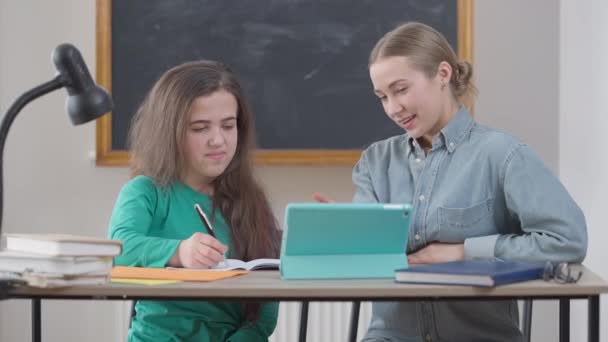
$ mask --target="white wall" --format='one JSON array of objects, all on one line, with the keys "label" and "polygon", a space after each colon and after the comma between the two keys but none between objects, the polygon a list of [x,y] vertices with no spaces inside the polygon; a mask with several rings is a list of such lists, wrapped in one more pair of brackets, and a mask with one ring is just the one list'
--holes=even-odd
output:
[{"label": "white wall", "polygon": [[510,133],[523,140],[534,148],[553,171],[557,173],[558,147],[558,65],[559,43],[559,2],[554,0],[531,1],[523,0],[479,0],[475,2],[474,31],[474,63],[479,92],[477,105],[475,110],[477,119],[481,122]]},{"label": "white wall", "polygon": [[[559,2],[552,0],[524,1],[483,0],[475,2],[474,59],[480,92],[476,113],[480,121],[513,133],[531,144],[554,171],[560,169],[581,200],[587,194],[576,185],[586,178],[567,170],[568,155],[559,151],[566,137],[578,141],[587,136],[564,135],[564,120],[558,122],[559,102]],[[39,99],[27,106],[15,122],[9,136],[5,154],[5,212],[3,232],[54,232],[59,231],[105,236],[109,216],[116,194],[127,178],[127,170],[120,168],[97,168],[89,157],[95,146],[94,124],[71,128],[63,108],[64,95],[63,89]],[[55,71],[49,58],[53,48],[61,42],[72,42],[79,48],[93,74],[95,63],[95,1],[69,0],[0,0],[0,113],[4,113],[12,101],[24,91],[51,78]],[[44,301],[43,306],[43,335],[46,341],[112,341],[121,339],[127,321],[124,308],[116,302]],[[349,200],[352,192],[349,167],[261,167],[259,173],[268,190],[276,214],[282,222],[284,205],[291,201],[309,200],[310,190],[322,190],[338,200]],[[0,302],[0,341],[20,341],[29,339],[29,302],[13,300]],[[534,331],[538,333],[556,331],[555,314],[542,306],[537,306]],[[546,335],[535,341],[553,341],[557,335]],[[575,103],[586,95],[579,90],[580,96],[570,102]],[[576,165],[573,150],[569,165]],[[587,206],[586,210],[602,210],[597,206]],[[578,157],[590,153],[583,150],[577,153]],[[571,73],[576,75],[576,66],[572,65]],[[590,188],[582,182],[581,189]],[[589,172],[601,173],[589,167]],[[577,58],[583,59],[582,51]]]},{"label": "white wall", "polygon": [[[560,143],[559,166],[561,178],[585,212],[589,229],[589,248],[585,263],[604,279],[608,279],[608,250],[606,246],[608,239],[606,211],[608,188],[608,154],[605,149],[607,145],[606,136],[608,129],[608,109],[606,102],[608,87],[605,82],[608,77],[608,3],[604,0],[587,0],[583,1],[562,1],[561,6],[560,91]],[[587,323],[586,302],[573,306],[572,315],[577,322],[572,332],[572,341],[585,341],[587,337],[585,328]],[[604,295],[601,299],[601,341],[608,341],[608,321],[606,313],[608,309],[608,300]]]}]

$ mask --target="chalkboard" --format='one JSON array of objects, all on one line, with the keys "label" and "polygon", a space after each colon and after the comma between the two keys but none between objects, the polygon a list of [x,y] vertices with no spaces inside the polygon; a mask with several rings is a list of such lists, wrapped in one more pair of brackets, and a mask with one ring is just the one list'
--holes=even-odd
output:
[{"label": "chalkboard", "polygon": [[470,18],[463,23],[463,7],[471,7],[467,2],[452,0],[238,0],[140,0],[118,1],[98,0],[98,45],[103,50],[98,57],[99,82],[111,90],[115,107],[108,119],[99,123],[98,133],[107,135],[98,139],[98,157],[98,163],[103,165],[103,155],[121,151],[118,160],[108,157],[109,164],[126,163],[127,135],[132,116],[147,92],[164,71],[183,62],[200,59],[221,60],[230,66],[241,80],[255,117],[257,144],[263,156],[257,160],[278,163],[339,163],[356,161],[361,149],[370,143],[403,132],[387,118],[372,91],[367,68],[368,54],[379,37],[400,23],[413,20],[424,22],[438,29],[463,56],[462,39],[463,26],[470,25]]}]

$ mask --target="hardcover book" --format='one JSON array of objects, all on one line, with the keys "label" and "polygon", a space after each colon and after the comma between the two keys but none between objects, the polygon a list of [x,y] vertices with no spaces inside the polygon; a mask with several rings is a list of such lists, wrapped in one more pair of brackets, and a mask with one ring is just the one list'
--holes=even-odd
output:
[{"label": "hardcover book", "polygon": [[500,285],[542,278],[544,267],[544,263],[536,262],[522,262],[506,261],[484,260],[467,260],[461,261],[431,264],[418,266],[411,266],[406,269],[397,269],[395,273],[396,282],[411,283],[462,285],[492,287]]}]

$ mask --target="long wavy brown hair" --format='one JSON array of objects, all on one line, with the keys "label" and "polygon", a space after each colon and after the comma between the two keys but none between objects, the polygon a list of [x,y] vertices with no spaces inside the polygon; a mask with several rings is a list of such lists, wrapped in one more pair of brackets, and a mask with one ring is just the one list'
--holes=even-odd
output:
[{"label": "long wavy brown hair", "polygon": [[[255,148],[254,125],[252,112],[244,97],[242,88],[235,75],[227,66],[219,62],[202,60],[182,64],[167,71],[156,83],[148,94],[134,117],[129,137],[132,175],[143,174],[153,179],[160,187],[165,188],[178,181],[182,171],[186,166],[184,150],[184,141],[192,103],[197,97],[209,95],[219,90],[225,90],[234,96],[238,103],[237,124],[238,141],[235,155],[224,172],[213,181],[213,211],[219,209],[228,224],[231,234],[230,256],[244,260],[260,258],[277,258],[279,253],[281,237],[277,222],[272,212],[268,199],[253,174],[252,156]],[[258,318],[260,303],[244,303],[244,312],[246,319],[252,321]]]}]

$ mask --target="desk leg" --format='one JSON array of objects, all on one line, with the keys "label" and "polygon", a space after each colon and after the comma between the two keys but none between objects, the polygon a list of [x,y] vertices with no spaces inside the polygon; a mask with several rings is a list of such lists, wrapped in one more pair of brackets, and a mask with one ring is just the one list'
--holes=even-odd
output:
[{"label": "desk leg", "polygon": [[41,342],[41,299],[32,299],[31,313],[32,335],[32,342]]},{"label": "desk leg", "polygon": [[600,306],[599,299],[599,295],[595,296],[590,296],[588,299],[588,321],[589,319],[588,328],[588,341],[595,342],[600,341],[599,336],[600,338],[599,328],[600,330],[599,323],[599,317],[600,313],[599,304]]},{"label": "desk leg", "polygon": [[308,317],[309,302],[305,301],[301,303],[300,329],[299,327],[299,337],[298,341],[301,342],[305,342],[306,340],[307,329]]},{"label": "desk leg", "polygon": [[357,338],[358,323],[359,321],[360,308],[361,302],[359,301],[353,301],[352,304],[350,322],[349,333],[348,338],[348,342],[356,342]]},{"label": "desk leg", "polygon": [[570,303],[569,299],[565,299],[561,298],[563,299],[559,299],[559,342],[569,342],[570,338]]},{"label": "desk leg", "polygon": [[524,341],[526,342],[530,342],[531,340],[531,328],[533,312],[533,300],[531,299],[523,300],[524,306],[522,321],[522,330],[524,337]]}]

